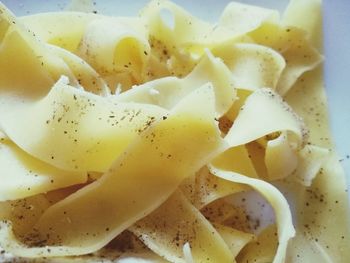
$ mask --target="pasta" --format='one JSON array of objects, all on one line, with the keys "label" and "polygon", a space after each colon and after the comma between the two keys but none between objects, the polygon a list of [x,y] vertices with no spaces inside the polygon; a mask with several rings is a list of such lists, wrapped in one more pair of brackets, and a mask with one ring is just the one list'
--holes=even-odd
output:
[{"label": "pasta", "polygon": [[115,17],[85,12],[68,11],[38,14],[16,18],[7,7],[0,3],[0,262],[132,262],[136,261],[185,263],[210,262],[271,262],[275,263],[320,262],[346,262],[350,260],[349,208],[345,178],[330,137],[322,76],[321,13],[321,0],[292,0],[283,15],[275,10],[233,2],[226,6],[216,25],[202,20],[168,0],[153,0],[135,17]]}]

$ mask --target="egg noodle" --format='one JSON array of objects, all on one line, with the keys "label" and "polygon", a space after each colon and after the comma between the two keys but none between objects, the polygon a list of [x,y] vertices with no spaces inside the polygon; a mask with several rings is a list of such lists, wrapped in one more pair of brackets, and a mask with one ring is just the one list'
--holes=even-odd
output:
[{"label": "egg noodle", "polygon": [[349,214],[345,178],[330,137],[322,75],[321,0],[292,0],[283,15],[274,10],[233,2],[227,5],[216,24],[205,22],[170,1],[153,0],[143,8],[138,17],[114,17],[91,13],[65,11],[16,17],[0,2],[0,232],[1,262],[177,262],[181,263],[214,262],[350,262]]}]

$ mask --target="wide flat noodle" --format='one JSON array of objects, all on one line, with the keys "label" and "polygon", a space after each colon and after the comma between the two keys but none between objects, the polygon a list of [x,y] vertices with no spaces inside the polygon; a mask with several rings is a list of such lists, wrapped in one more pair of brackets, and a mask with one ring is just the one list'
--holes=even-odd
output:
[{"label": "wide flat noodle", "polygon": [[41,194],[22,199],[13,200],[13,201],[0,202],[0,220],[5,220],[12,223],[13,228],[15,234],[21,237],[23,237],[26,233],[30,232],[37,221],[41,216],[46,209],[50,206],[50,202],[45,196]]},{"label": "wide flat noodle", "polygon": [[54,53],[64,60],[64,61],[69,67],[76,78],[77,78],[75,83],[71,83],[76,86],[80,87],[87,91],[100,95],[105,96],[110,94],[110,91],[102,77],[98,75],[98,74],[89,64],[79,57],[69,52],[62,48],[55,46],[51,45],[50,47]]},{"label": "wide flat noodle", "polygon": [[295,172],[294,170],[295,177],[293,178],[300,183],[308,187],[311,186],[313,180],[317,175],[320,170],[321,170],[324,163],[330,156],[330,150],[325,148],[320,147],[311,145],[306,145],[303,149],[298,152],[298,166]]},{"label": "wide flat noodle", "polygon": [[[227,134],[232,125],[234,120],[236,119],[242,108],[248,96],[252,95],[252,91],[250,90],[239,88],[237,90],[237,98],[229,110],[225,115],[224,117],[227,118],[225,124],[221,126],[221,130],[225,133]],[[223,121],[224,119],[220,120]]]},{"label": "wide flat noodle", "polygon": [[[196,44],[210,46],[216,43],[220,43],[226,40],[234,38],[233,36],[228,28],[212,25],[206,22],[200,20],[189,13],[180,7],[169,1],[165,0],[153,0],[141,11],[141,17],[145,20],[149,30],[149,35],[154,37],[168,47],[174,46],[177,47],[182,47],[193,48]],[[204,52],[202,48],[200,52]]]},{"label": "wide flat noodle", "polygon": [[348,250],[349,239],[347,238],[350,234],[348,217],[349,211],[347,196],[347,192],[344,188],[345,182],[342,169],[339,165],[334,155],[331,155],[328,159],[310,187],[301,187],[300,183],[296,182],[285,182],[278,184],[279,188],[289,193],[288,198],[293,202],[295,214],[294,216],[297,233],[296,238],[291,240],[287,253],[287,260],[295,262],[303,262],[317,259],[321,262],[336,262],[344,262],[344,259],[350,258],[350,254]]},{"label": "wide flat noodle", "polygon": [[216,110],[218,116],[222,116],[230,108],[236,97],[236,83],[230,72],[225,65],[220,59],[216,58],[208,51],[207,51],[193,71],[184,78],[171,77],[167,77],[148,82],[142,85],[133,87],[134,88],[117,96],[115,101],[131,101],[135,102],[155,104],[165,108],[170,109],[184,97],[197,88],[209,82],[213,85],[216,97]]},{"label": "wide flat noodle", "polygon": [[227,226],[215,223],[214,226],[225,242],[228,246],[233,256],[236,257],[239,253],[247,244],[256,239],[256,237],[252,234],[243,232]]},{"label": "wide flat noodle", "polygon": [[[58,81],[45,98],[36,102],[22,107],[18,106],[0,117],[0,122],[5,133],[19,146],[39,159],[62,169],[81,171],[96,171],[103,172],[107,170],[115,159],[122,153],[132,140],[148,128],[151,124],[167,115],[168,111],[156,106],[132,103],[114,103],[105,98],[71,87],[63,77]],[[26,128],[26,133],[21,132]],[[66,148],[71,149],[68,153]],[[66,147],[61,147],[62,143]]]},{"label": "wide flat noodle", "polygon": [[[37,247],[25,248],[12,238],[10,229],[4,225],[1,230],[0,245],[15,255],[28,257],[47,256],[78,255],[92,252],[104,246],[114,237],[141,218],[148,214],[166,200],[185,177],[189,176],[202,166],[224,146],[219,134],[218,129],[214,121],[214,95],[211,88],[206,87],[196,91],[179,103],[167,119],[158,123],[155,127],[146,133],[122,155],[101,179],[87,186],[52,206],[47,210],[36,225],[34,233],[39,240],[45,239],[50,249]],[[130,193],[134,193],[134,197],[130,198]],[[206,104],[205,110],[200,106]]]},{"label": "wide flat noodle", "polygon": [[252,163],[251,158],[247,150],[244,146],[239,146],[235,147],[231,147],[227,150],[219,155],[214,159],[213,158],[212,163],[218,168],[225,170],[233,171],[237,173],[243,174],[250,177],[257,178],[258,176],[254,167]]},{"label": "wide flat noodle", "polygon": [[[312,71],[302,76],[286,98],[288,102],[303,119],[310,130],[309,142],[314,146],[331,149],[330,153],[325,154],[320,171],[314,179],[310,187],[300,187],[299,183],[287,183],[282,185],[291,193],[291,198],[295,205],[295,221],[298,233],[296,239],[291,242],[288,253],[288,259],[295,262],[303,262],[321,258],[322,262],[326,262],[330,259],[334,262],[342,262],[350,260],[349,241],[350,233],[348,191],[346,187],[346,178],[338,157],[334,150],[334,146],[331,137],[327,109],[327,102],[324,88],[322,67],[318,67]],[[322,47],[322,41],[320,37],[321,27],[320,1],[308,1],[304,3],[300,1],[292,1],[291,11],[295,6],[302,6],[306,9],[292,17],[289,10],[286,15],[288,23],[300,25],[310,34],[311,41],[318,47]],[[311,17],[306,10],[313,10]],[[308,104],[311,99],[312,105]],[[310,22],[305,22],[310,18]]]},{"label": "wide flat noodle", "polygon": [[266,21],[278,21],[279,15],[277,11],[254,7],[249,5],[235,3],[231,3],[224,11],[219,23],[215,24],[211,24],[203,21],[193,16],[178,6],[169,1],[152,1],[141,11],[141,18],[143,18],[148,29],[149,38],[155,52],[156,56],[161,61],[169,66],[170,72],[178,76],[182,76],[190,71],[205,51],[206,48],[219,48],[236,42],[245,41],[251,41],[245,34],[259,28],[262,23]]},{"label": "wide flat noodle", "polygon": [[34,158],[23,151],[10,141],[7,140],[0,143],[0,201],[4,201],[20,199],[24,198],[56,189],[65,187],[76,184],[85,183],[87,179],[86,173],[80,172],[69,172],[58,169]]},{"label": "wide flat noodle", "polygon": [[[270,140],[267,142],[264,160],[267,170],[267,175],[269,180],[275,180],[284,178],[293,173],[300,165],[298,162],[298,158],[297,151],[291,146],[289,142],[287,133],[283,131],[276,139]],[[275,161],[278,160],[278,162]]]},{"label": "wide flat noodle", "polygon": [[226,220],[230,219],[233,216],[239,215],[241,214],[239,209],[235,209],[238,207],[235,207],[224,198],[222,198],[214,201],[210,203],[201,209],[201,213],[211,222],[214,224],[226,224]]},{"label": "wide flat noodle", "polygon": [[214,48],[211,50],[215,56],[222,58],[225,63],[235,77],[238,87],[251,90],[255,90],[260,88],[267,87],[275,89],[282,72],[284,69],[286,64],[284,58],[277,52],[270,48],[259,45],[247,43],[241,43],[235,44],[230,43]]},{"label": "wide flat noodle", "polygon": [[300,28],[306,31],[308,34],[307,38],[309,39],[313,46],[319,49],[322,49],[322,29],[320,25],[322,24],[322,0],[310,0],[306,1],[300,0],[291,0],[287,8],[283,14],[282,23],[288,25]]},{"label": "wide flat noodle", "polygon": [[[237,258],[237,262],[242,263],[246,263],[255,262],[259,263],[274,262],[275,251],[276,251],[278,247],[277,232],[276,225],[270,225],[259,234],[256,241],[248,244],[240,253]],[[285,262],[284,260],[280,262]]]},{"label": "wide flat noodle", "polygon": [[186,262],[183,255],[182,247],[187,243],[190,245],[193,262],[203,262],[207,261],[214,262],[234,262],[234,256],[219,234],[215,229],[194,206],[193,207],[180,191],[177,191],[165,202],[156,210],[146,217],[137,222],[131,228],[132,232],[136,235],[151,249],[171,262]]},{"label": "wide flat noodle", "polygon": [[[308,41],[305,31],[294,27],[288,27],[273,23],[267,23],[249,34],[255,43],[269,47],[281,53],[287,63],[276,88],[279,94],[283,96],[289,91],[302,74],[313,69],[322,62],[322,57],[314,47]],[[269,33],[274,31],[274,34]]]},{"label": "wide flat noodle", "polygon": [[6,7],[0,4],[0,19],[1,17],[0,36],[1,45],[0,52],[0,65],[1,75],[0,77],[1,111],[8,111],[11,104],[15,101],[23,103],[31,100],[40,98],[46,94],[54,83],[63,74],[74,80],[75,78],[66,63],[59,57],[52,53],[43,43],[39,41],[31,31],[26,29],[10,12]]},{"label": "wide flat noodle", "polygon": [[20,19],[23,23],[35,33],[41,39],[45,42],[54,45],[58,46],[72,52],[76,51],[79,45],[85,31],[87,24],[98,17],[97,15],[77,12],[53,12],[49,13],[43,13],[22,17]]},{"label": "wide flat noodle", "polygon": [[235,2],[230,2],[225,8],[220,18],[219,24],[229,28],[235,32],[233,35],[242,35],[252,31],[260,27],[264,23],[269,22],[273,23],[278,21],[280,16],[278,11],[251,5]]},{"label": "wide flat noodle", "polygon": [[200,209],[214,201],[223,197],[239,192],[247,190],[247,188],[239,184],[233,184],[212,175],[206,166],[203,167],[197,172],[193,182],[184,182],[181,186],[186,196],[191,202],[195,207]]},{"label": "wide flat noodle", "polygon": [[[204,22],[170,1],[154,0],[135,18],[110,17],[78,12],[49,13],[17,19],[0,3],[0,158],[3,183],[0,195],[0,243],[7,253],[0,259],[46,262],[88,262],[102,260],[126,262],[136,260],[163,262],[160,256],[172,262],[257,262],[343,262],[349,259],[349,208],[343,173],[330,138],[322,79],[321,31],[320,0],[292,0],[281,19],[277,11],[238,3],[228,3],[218,23]],[[140,236],[140,240],[129,232],[128,227]],[[263,194],[263,198],[251,189]]]},{"label": "wide flat noodle", "polygon": [[144,18],[149,28],[149,34],[164,44],[171,52],[171,44],[183,49],[194,55],[201,55],[205,47],[214,47],[226,42],[232,42],[239,41],[245,34],[258,28],[263,22],[268,21],[274,22],[278,21],[279,15],[277,11],[252,6],[238,3],[231,3],[226,7],[218,24],[210,24],[199,19],[193,16],[185,10],[169,1],[164,0],[162,1],[152,1],[141,11],[141,17]]},{"label": "wide flat noodle", "polygon": [[92,263],[100,262],[102,260],[106,263],[120,262],[129,263],[139,262],[156,263],[164,263],[168,262],[156,254],[151,251],[140,242],[132,233],[128,231],[124,231],[116,238],[112,241],[105,247],[95,252],[86,255],[78,256],[59,257],[43,258],[23,258],[15,257],[9,253],[2,253],[5,262],[32,263],[83,263],[87,262]]},{"label": "wide flat noodle", "polygon": [[251,158],[252,163],[257,173],[261,179],[266,180],[268,179],[268,173],[266,165],[265,155],[266,153],[266,149],[258,143],[256,142],[252,142],[245,145],[245,146]]},{"label": "wide flat noodle", "polygon": [[285,261],[288,242],[295,234],[295,231],[293,226],[291,213],[289,209],[289,205],[283,195],[274,187],[270,184],[258,179],[251,178],[235,173],[218,169],[212,166],[211,165],[210,171],[215,175],[223,179],[237,183],[247,184],[262,194],[268,201],[274,209],[275,213],[278,232],[278,239],[279,243],[273,262],[276,263]]},{"label": "wide flat noodle", "polygon": [[[221,198],[243,191],[249,190],[249,188],[241,184],[236,184],[212,175],[206,165],[197,172],[195,176],[186,179],[181,186],[182,191],[195,207],[201,209],[211,203]],[[257,176],[256,172],[250,159],[247,151],[244,146],[240,146],[231,148],[221,153],[212,160],[212,163],[218,168],[244,174],[251,177],[256,178]]]},{"label": "wide flat noodle", "polygon": [[269,89],[259,89],[250,95],[245,102],[233,125],[226,136],[225,139],[230,145],[232,147],[244,144],[252,141],[271,133],[279,131],[289,131],[295,136],[294,140],[297,146],[302,145],[304,138],[307,134],[303,124],[301,120],[286,103],[282,101],[278,94]]},{"label": "wide flat noodle", "polygon": [[[103,18],[105,19],[97,19],[90,22],[87,26],[79,47],[77,53],[91,65],[95,68],[100,75],[106,78],[112,90],[120,82],[118,78],[116,80],[117,73],[124,73],[122,78],[129,78],[131,84],[135,85],[143,82],[146,72],[146,66],[150,51],[150,46],[145,36],[131,27],[114,19]],[[128,86],[123,89],[125,90],[131,86]]]},{"label": "wide flat noodle", "polygon": [[[319,172],[312,182],[311,187],[301,187],[300,183],[294,184],[290,182],[282,185],[292,194],[291,199],[295,203],[296,219],[296,226],[301,236],[291,243],[288,253],[288,257],[298,262],[303,262],[313,257],[315,253],[322,257],[326,262],[327,258],[331,258],[333,262],[342,262],[346,259],[350,258],[349,249],[348,251],[350,233],[348,196],[344,172],[339,163],[337,155],[334,152],[326,155]],[[326,100],[323,88],[322,72],[319,68],[303,76],[303,81],[298,82],[292,93],[289,94],[287,99],[293,107],[304,119],[310,130],[310,143],[327,148],[332,147],[325,104]],[[305,102],[305,96],[314,100],[314,104],[310,108],[302,106]],[[306,240],[313,243],[307,246],[300,246],[298,242],[299,239]],[[298,175],[297,173],[297,178],[303,178],[304,174]]]}]

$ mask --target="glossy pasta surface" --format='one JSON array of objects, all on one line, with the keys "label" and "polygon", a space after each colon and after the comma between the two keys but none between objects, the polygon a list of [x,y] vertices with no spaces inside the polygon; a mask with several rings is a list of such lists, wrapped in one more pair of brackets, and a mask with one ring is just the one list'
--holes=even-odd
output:
[{"label": "glossy pasta surface", "polygon": [[338,263],[350,261],[349,208],[345,178],[332,143],[327,116],[327,105],[322,78],[321,0],[292,0],[283,14],[275,10],[233,2],[227,5],[215,24],[200,19],[176,4],[166,0],[152,0],[134,17],[120,17],[84,12],[65,11],[16,17],[0,2],[0,262],[140,262],[172,262],[176,263],[227,262],[249,263],[330,262]]}]

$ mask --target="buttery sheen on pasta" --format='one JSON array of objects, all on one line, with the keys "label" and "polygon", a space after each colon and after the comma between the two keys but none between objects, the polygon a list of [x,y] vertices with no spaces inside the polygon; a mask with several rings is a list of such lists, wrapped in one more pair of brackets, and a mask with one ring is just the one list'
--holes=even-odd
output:
[{"label": "buttery sheen on pasta", "polygon": [[155,262],[194,263],[198,262],[243,263],[346,262],[350,261],[349,211],[345,178],[330,138],[322,76],[321,7],[320,0],[292,0],[283,15],[274,10],[233,2],[226,6],[216,24],[200,20],[179,6],[167,0],[153,0],[135,17],[115,17],[83,12],[64,12],[44,13],[17,18],[0,2],[0,262]]}]

